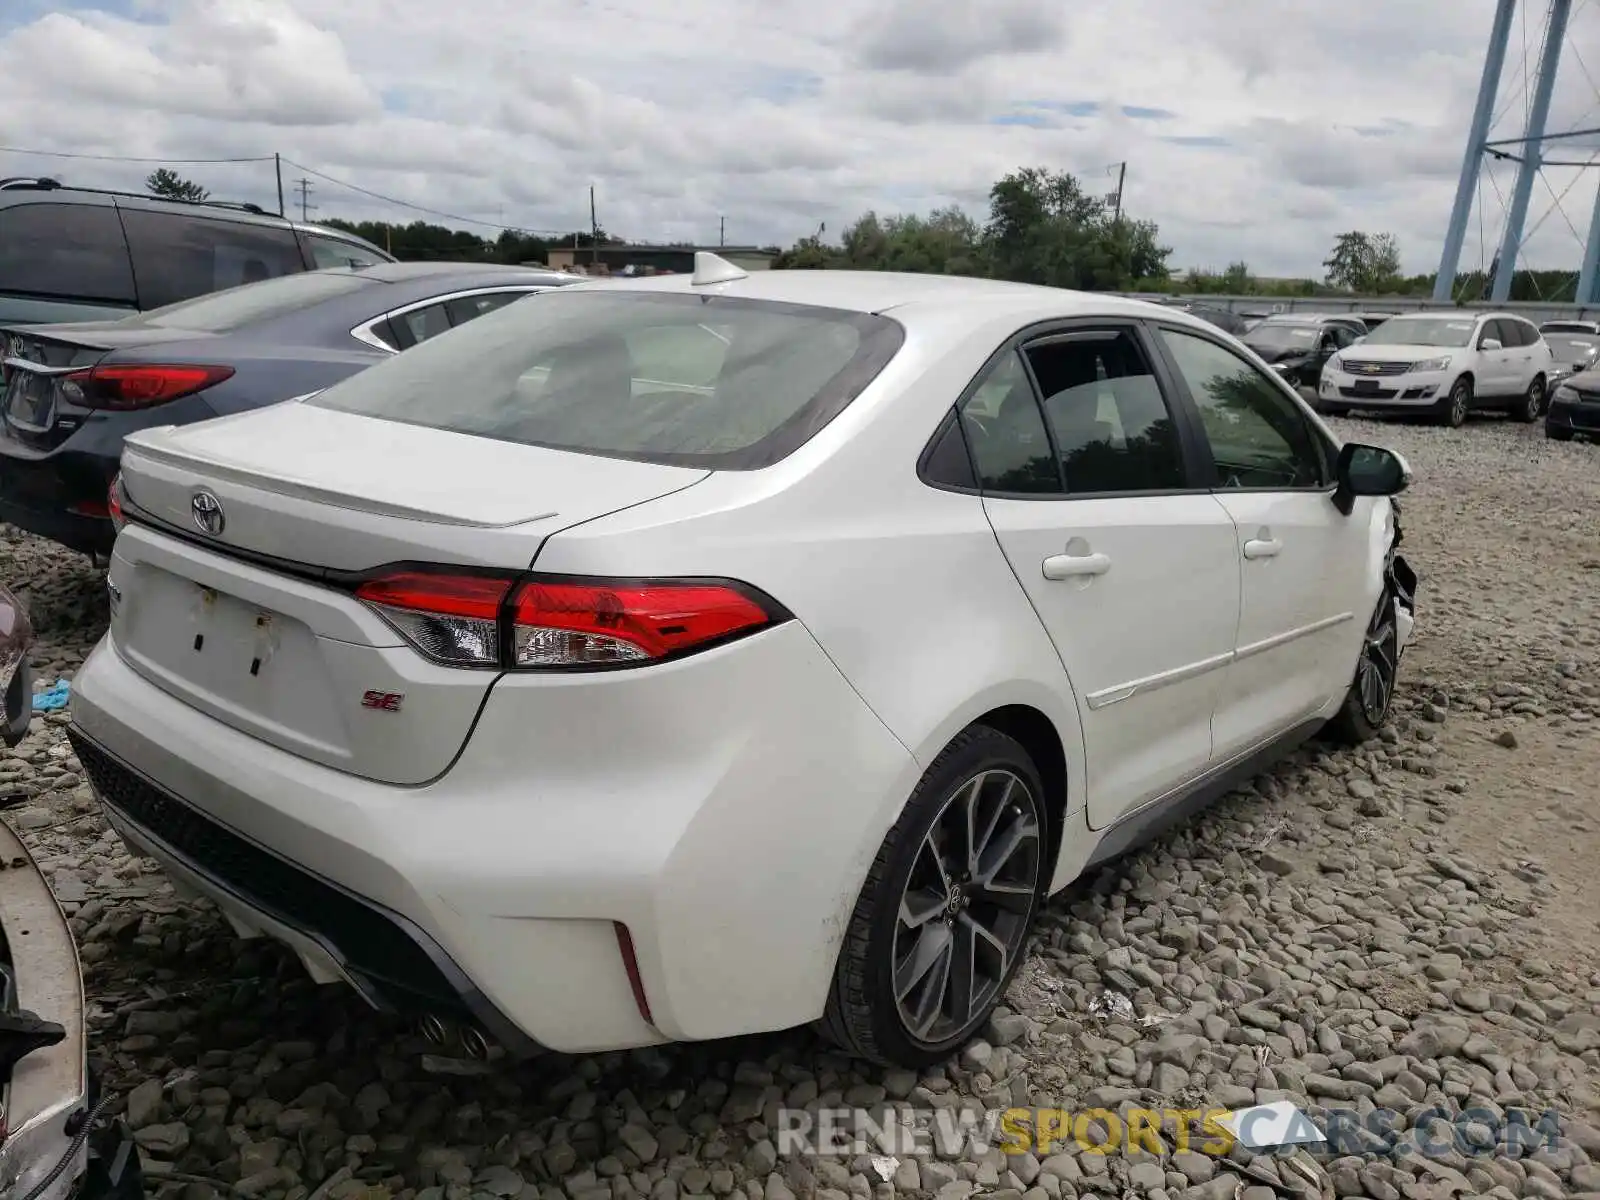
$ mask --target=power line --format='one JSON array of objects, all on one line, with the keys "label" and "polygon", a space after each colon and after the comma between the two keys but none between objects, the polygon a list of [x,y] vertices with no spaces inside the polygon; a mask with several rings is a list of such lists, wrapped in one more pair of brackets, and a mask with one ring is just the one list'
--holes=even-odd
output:
[{"label": "power line", "polygon": [[0,146],[0,153],[66,159],[142,164],[191,165],[214,164],[256,163],[273,161],[272,156],[217,158],[153,158],[61,152],[6,146]]},{"label": "power line", "polygon": [[498,230],[513,230],[526,233],[566,235],[570,230],[539,229],[524,225],[507,225],[491,222],[434,209],[370,190],[331,176],[285,157],[284,162],[310,175],[370,198],[413,211],[460,223]]}]

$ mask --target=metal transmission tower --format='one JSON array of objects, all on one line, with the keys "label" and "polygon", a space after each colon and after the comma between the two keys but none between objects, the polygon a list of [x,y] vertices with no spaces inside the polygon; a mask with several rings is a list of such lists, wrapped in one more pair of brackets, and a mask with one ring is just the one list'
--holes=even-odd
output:
[{"label": "metal transmission tower", "polygon": [[[1509,198],[1504,198],[1505,216],[1497,253],[1493,261],[1491,299],[1501,303],[1509,297],[1519,254],[1530,233],[1525,231],[1534,185],[1544,166],[1593,167],[1600,152],[1588,162],[1546,162],[1543,149],[1548,142],[1600,133],[1594,128],[1552,132],[1548,128],[1549,112],[1574,0],[1550,0],[1536,75],[1528,75],[1524,45],[1524,88],[1532,87],[1522,137],[1490,139],[1517,0],[1498,0],[1483,71],[1433,296],[1436,302],[1451,302],[1475,193],[1479,190],[1484,156],[1518,163],[1517,176]],[[1600,198],[1598,194],[1578,280],[1577,302],[1597,301],[1596,263],[1600,256]],[[1480,225],[1484,219],[1479,195]],[[1528,17],[1524,11],[1524,42]],[[1555,208],[1560,208],[1561,195],[1556,197]]]}]

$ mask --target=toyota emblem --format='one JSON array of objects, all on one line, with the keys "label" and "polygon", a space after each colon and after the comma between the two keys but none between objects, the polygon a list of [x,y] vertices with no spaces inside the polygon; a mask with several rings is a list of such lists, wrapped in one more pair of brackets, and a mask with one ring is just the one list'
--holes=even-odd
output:
[{"label": "toyota emblem", "polygon": [[211,491],[202,490],[195,492],[191,500],[191,514],[196,527],[202,532],[210,536],[220,536],[225,527],[225,516],[221,503]]}]

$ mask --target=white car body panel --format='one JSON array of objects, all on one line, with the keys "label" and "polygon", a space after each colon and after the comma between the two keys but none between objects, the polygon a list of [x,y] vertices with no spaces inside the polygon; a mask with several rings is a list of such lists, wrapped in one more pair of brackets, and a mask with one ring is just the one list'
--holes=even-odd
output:
[{"label": "white car body panel", "polygon": [[[889,313],[906,327],[904,347],[855,400],[785,459],[753,471],[705,471],[510,444],[293,404],[130,440],[123,476],[130,501],[156,520],[124,529],[110,568],[116,610],[110,631],[74,681],[74,731],[91,744],[97,789],[118,762],[247,843],[404,922],[450,961],[516,1033],[570,1053],[800,1025],[823,1012],[845,927],[877,849],[925,770],[959,731],[997,709],[1042,723],[1060,744],[1063,804],[1050,889],[1074,879],[1110,824],[1339,705],[1379,586],[1390,536],[1388,501],[1363,501],[1342,517],[1327,494],[1206,494],[1016,502],[932,487],[918,478],[917,460],[943,417],[1000,343],[1036,322],[1085,316],[1150,318],[1225,338],[1202,320],[1141,302],[942,277],[775,271],[703,291]],[[794,619],[676,661],[609,673],[505,674],[432,665],[350,593],[237,552],[348,572],[415,560],[576,576],[724,578],[746,583],[779,600]],[[294,657],[296,689],[254,691],[241,670],[197,666],[185,589],[211,588],[239,625],[223,643],[244,648],[249,613],[271,612],[275,653]],[[192,887],[219,897],[233,922],[294,944],[316,977],[362,978],[290,918],[192,869],[186,852],[123,822],[118,827]],[[1104,576],[1045,581],[1040,564],[1079,537],[1111,558]],[[230,515],[211,545],[195,544],[189,501],[203,485]],[[605,290],[690,291],[686,278],[578,284],[551,297]],[[633,997],[613,923],[629,931],[650,1020]],[[1275,562],[1245,561],[1243,545],[1267,526],[1285,545]],[[406,695],[405,712],[362,709],[366,689]]]},{"label": "white car body panel", "polygon": [[1359,499],[1350,519],[1326,520],[1331,501],[1326,493],[1221,492],[1216,497],[1233,521],[1241,583],[1241,605],[1236,642],[1213,720],[1216,755],[1224,758],[1272,736],[1285,720],[1312,717],[1342,695],[1349,682],[1329,673],[1330,663],[1354,663],[1382,583],[1370,554],[1371,499]]},{"label": "white car body panel", "polygon": [[[1226,511],[1209,495],[1149,496],[1044,501],[987,498],[984,503],[1012,568],[1031,601],[1075,685],[1083,739],[1090,826],[1101,828],[1206,768],[1212,757],[1211,718],[1238,625],[1240,579],[1233,557],[1234,529]],[[1043,571],[1046,558],[1103,555],[1104,575],[1050,580]]]}]

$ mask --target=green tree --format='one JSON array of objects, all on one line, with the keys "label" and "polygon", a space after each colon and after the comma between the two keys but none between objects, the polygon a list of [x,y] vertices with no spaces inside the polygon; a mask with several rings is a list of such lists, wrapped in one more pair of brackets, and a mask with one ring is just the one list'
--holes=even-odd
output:
[{"label": "green tree", "polygon": [[1351,231],[1338,235],[1328,258],[1323,264],[1328,284],[1356,292],[1383,294],[1399,290],[1402,284],[1400,255],[1397,238],[1389,232],[1370,235],[1361,231]]},{"label": "green tree", "polygon": [[152,172],[145,181],[145,186],[151,194],[165,198],[195,202],[203,201],[209,197],[209,191],[195,182],[185,179],[170,169],[162,167]]},{"label": "green tree", "polygon": [[1257,282],[1246,262],[1238,261],[1229,264],[1220,279],[1223,292],[1228,294],[1243,295],[1253,294],[1257,287]]}]

